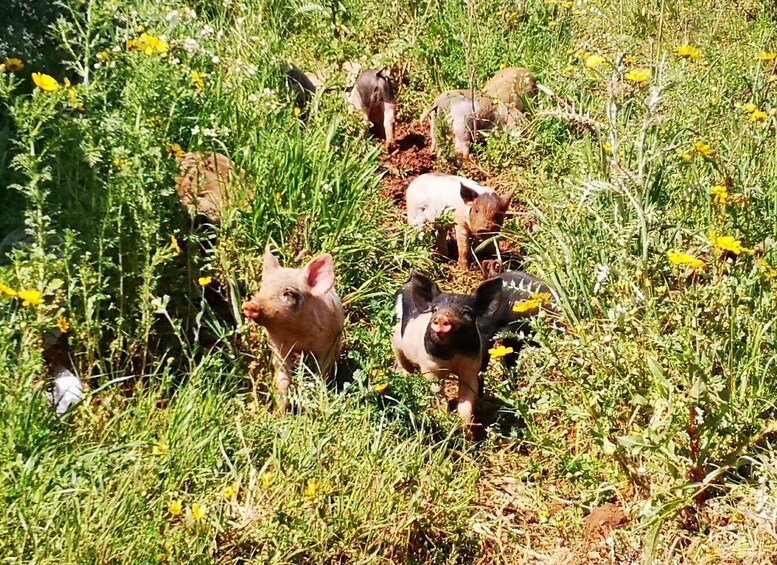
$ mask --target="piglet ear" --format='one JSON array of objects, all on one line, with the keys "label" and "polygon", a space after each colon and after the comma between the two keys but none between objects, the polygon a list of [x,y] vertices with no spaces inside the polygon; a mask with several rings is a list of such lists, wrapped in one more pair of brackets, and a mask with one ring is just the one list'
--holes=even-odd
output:
[{"label": "piglet ear", "polygon": [[477,317],[490,317],[494,315],[501,304],[502,296],[502,290],[503,282],[501,278],[494,278],[480,284],[475,293],[475,313]]},{"label": "piglet ear", "polygon": [[506,211],[508,210],[515,192],[511,190],[501,197],[500,197],[503,209]]},{"label": "piglet ear", "polygon": [[410,278],[407,284],[415,308],[419,311],[426,311],[435,298],[440,292],[438,285],[424,275],[411,269]]},{"label": "piglet ear", "polygon": [[461,183],[460,194],[461,198],[465,203],[469,203],[476,199],[480,195],[477,191]]},{"label": "piglet ear", "polygon": [[268,273],[275,270],[281,266],[277,258],[272,254],[271,247],[269,243],[267,243],[265,249],[263,261],[263,273]]},{"label": "piglet ear", "polygon": [[324,295],[334,286],[335,278],[333,259],[331,255],[327,253],[314,258],[303,270],[306,282],[310,289],[311,294],[317,296]]}]

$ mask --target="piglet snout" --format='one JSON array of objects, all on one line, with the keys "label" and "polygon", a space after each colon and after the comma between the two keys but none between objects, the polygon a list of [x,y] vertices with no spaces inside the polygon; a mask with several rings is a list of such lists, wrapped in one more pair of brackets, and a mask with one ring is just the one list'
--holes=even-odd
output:
[{"label": "piglet snout", "polygon": [[445,317],[440,316],[432,320],[431,327],[432,331],[436,334],[440,336],[445,336],[451,333],[452,329],[452,325],[449,320]]},{"label": "piglet snout", "polygon": [[245,317],[252,320],[257,321],[259,320],[261,313],[261,309],[256,303],[251,301],[246,301],[242,306],[242,312]]}]

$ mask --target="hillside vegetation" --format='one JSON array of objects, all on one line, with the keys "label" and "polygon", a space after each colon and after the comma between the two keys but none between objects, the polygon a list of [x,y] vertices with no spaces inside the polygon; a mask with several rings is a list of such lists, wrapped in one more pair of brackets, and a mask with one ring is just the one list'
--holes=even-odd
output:
[{"label": "hillside vegetation", "polygon": [[[14,0],[0,11],[6,32],[0,42],[0,226],[0,238],[22,227],[27,236],[0,265],[0,554],[7,563],[515,563],[772,562],[777,556],[777,462],[773,450],[777,425],[777,352],[775,314],[777,195],[777,9],[771,0],[474,1],[64,0],[59,4]],[[527,66],[555,96],[541,95],[520,127],[492,132],[469,164],[439,155],[434,169],[462,174],[517,195],[501,243],[520,255],[523,269],[551,284],[560,297],[560,320],[534,319],[536,346],[524,348],[514,370],[492,360],[480,413],[486,438],[471,442],[461,434],[457,416],[434,398],[424,377],[396,373],[389,343],[394,295],[412,268],[431,274],[446,289],[472,289],[478,276],[436,259],[430,237],[420,238],[404,225],[404,210],[390,196],[421,171],[412,164],[422,151],[400,139],[428,128],[417,119],[442,90],[480,86],[505,66]],[[299,372],[292,415],[273,409],[270,355],[262,331],[241,319],[240,304],[257,287],[264,245],[271,241],[287,266],[323,251],[333,254],[347,317],[338,384]],[[255,192],[249,208],[228,214],[219,230],[192,229],[174,190],[181,150],[224,152],[244,171]],[[400,144],[394,155],[366,135],[344,97],[348,62],[389,69],[398,91]],[[60,336],[56,356],[68,356],[89,389],[81,405],[59,418],[47,400],[51,344]],[[283,80],[285,60],[325,76],[325,87],[304,110]],[[37,84],[31,73],[51,75],[58,88]]]}]

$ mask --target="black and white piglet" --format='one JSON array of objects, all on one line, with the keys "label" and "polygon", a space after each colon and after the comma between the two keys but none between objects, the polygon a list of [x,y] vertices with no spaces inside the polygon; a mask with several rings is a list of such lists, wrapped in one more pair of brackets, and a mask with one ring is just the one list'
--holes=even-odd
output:
[{"label": "black and white piglet", "polygon": [[410,278],[398,294],[395,307],[398,320],[392,338],[392,345],[398,366],[408,372],[419,372],[425,375],[440,377],[455,376],[459,381],[458,398],[458,414],[465,424],[471,424],[478,395],[478,380],[483,354],[483,340],[478,325],[478,319],[493,316],[500,306],[503,282],[500,278],[483,282],[471,295],[444,293],[432,280],[412,270]]}]

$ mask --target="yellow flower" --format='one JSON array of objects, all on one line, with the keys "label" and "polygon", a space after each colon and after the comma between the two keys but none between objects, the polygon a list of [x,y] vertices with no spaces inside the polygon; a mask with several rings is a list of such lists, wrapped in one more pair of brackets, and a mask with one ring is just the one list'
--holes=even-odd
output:
[{"label": "yellow flower", "polygon": [[59,84],[54,78],[49,75],[40,73],[32,73],[32,77],[33,81],[38,88],[43,91],[50,92],[55,91],[59,88]]},{"label": "yellow flower", "polygon": [[674,265],[686,265],[693,269],[701,269],[705,267],[705,262],[692,255],[671,250],[667,252],[668,261]]},{"label": "yellow flower", "polygon": [[562,72],[563,77],[564,76],[569,76],[573,74],[576,68],[572,65],[568,65]]},{"label": "yellow flower", "polygon": [[126,42],[126,48],[129,50],[138,50],[143,51],[146,46],[141,40],[137,39],[131,39]]},{"label": "yellow flower", "polygon": [[770,62],[774,61],[777,57],[777,53],[765,51],[760,53],[759,54],[758,56],[761,61],[766,62]]},{"label": "yellow flower", "polygon": [[537,313],[542,305],[542,299],[533,298],[525,301],[515,303],[512,308],[512,311],[517,314],[523,314],[532,315]]},{"label": "yellow flower", "polygon": [[182,511],[182,503],[178,500],[171,500],[168,504],[167,511],[168,509],[169,514],[173,516],[177,516],[181,515]]},{"label": "yellow flower", "polygon": [[540,301],[541,305],[550,305],[552,301],[552,297],[550,293],[535,293],[532,295],[532,299]]},{"label": "yellow flower", "polygon": [[309,480],[305,489],[304,494],[309,500],[314,500],[326,492],[323,484],[319,481],[315,479]]},{"label": "yellow flower", "polygon": [[491,358],[497,360],[502,358],[509,354],[514,352],[514,349],[512,347],[498,346],[499,347],[492,348],[488,351]]},{"label": "yellow flower", "polygon": [[777,278],[777,269],[775,269],[770,265],[763,259],[757,259],[756,263],[764,272],[767,278],[772,279]]},{"label": "yellow flower", "polygon": [[175,158],[179,158],[183,156],[184,152],[181,147],[179,143],[167,143],[166,148]]},{"label": "yellow flower", "polygon": [[692,155],[680,148],[677,148],[675,152],[683,161],[687,163],[691,161],[692,159]]},{"label": "yellow flower", "polygon": [[645,68],[637,68],[629,71],[624,75],[625,79],[629,81],[633,82],[637,84],[642,84],[647,83],[650,79],[652,75],[651,69]]},{"label": "yellow flower", "polygon": [[697,152],[701,154],[706,157],[712,157],[715,153],[714,149],[708,144],[700,140],[698,140],[693,143],[693,149]]},{"label": "yellow flower", "polygon": [[80,112],[84,112],[85,109],[82,103],[78,100],[77,95],[75,89],[69,89],[67,90],[69,104],[71,107],[73,109]]},{"label": "yellow flower", "polygon": [[723,251],[728,251],[736,255],[743,254],[752,254],[753,250],[743,247],[741,241],[731,236],[716,236],[713,231],[710,235],[710,240],[714,246]]},{"label": "yellow flower", "polygon": [[759,109],[757,109],[750,114],[749,122],[757,122],[764,121],[768,117],[767,113]]},{"label": "yellow flower", "polygon": [[230,500],[234,499],[237,495],[238,491],[238,487],[236,483],[227,486],[223,491],[223,495],[226,500]]},{"label": "yellow flower", "polygon": [[39,291],[31,289],[27,289],[23,290],[20,290],[17,294],[19,298],[23,301],[21,305],[25,307],[32,306],[36,306],[40,305],[43,301],[42,295]]},{"label": "yellow flower", "polygon": [[68,332],[70,328],[70,326],[69,322],[65,316],[59,316],[58,320],[57,321],[57,325],[59,329],[63,334]]},{"label": "yellow flower", "polygon": [[682,58],[691,59],[696,59],[701,56],[701,52],[697,47],[685,44],[680,46],[676,47],[676,54]]},{"label": "yellow flower", "polygon": [[15,73],[23,70],[25,66],[21,59],[17,58],[9,58],[5,60],[4,65],[7,72]]},{"label": "yellow flower", "polygon": [[140,40],[144,45],[144,53],[147,55],[153,55],[155,52],[160,53],[165,53],[168,51],[169,47],[168,43],[164,40],[155,36],[145,33],[141,33]]},{"label": "yellow flower", "polygon": [[585,59],[585,66],[588,68],[594,69],[600,66],[606,62],[606,59],[600,55],[596,54],[592,54]]},{"label": "yellow flower", "polygon": [[152,448],[152,455],[157,456],[163,456],[169,453],[168,446],[162,442],[157,442]]},{"label": "yellow flower", "polygon": [[190,74],[191,81],[194,86],[196,90],[202,90],[204,86],[203,74],[202,74],[196,70],[192,70]]},{"label": "yellow flower", "polygon": [[275,200],[279,202],[281,200],[282,196],[280,192],[276,192],[275,195]]},{"label": "yellow flower", "polygon": [[102,51],[97,54],[97,59],[101,62],[105,62],[109,60],[110,58],[110,53],[107,51]]},{"label": "yellow flower", "polygon": [[200,521],[204,519],[207,514],[207,510],[206,506],[198,504],[199,503],[194,503],[191,507],[191,512],[192,518],[196,521]]},{"label": "yellow flower", "polygon": [[605,141],[603,145],[604,152],[611,155],[613,153],[611,144],[609,141]]},{"label": "yellow flower", "polygon": [[200,277],[198,278],[198,282],[201,287],[204,287],[208,285],[212,282],[212,277],[208,276],[204,276],[206,277]]},{"label": "yellow flower", "polygon": [[754,103],[747,103],[743,105],[743,109],[748,113],[752,113],[759,109],[758,108]]},{"label": "yellow flower", "polygon": [[179,255],[183,252],[182,251],[176,238],[175,235],[171,235],[171,247],[172,249],[175,253],[175,255]]},{"label": "yellow flower", "polygon": [[10,297],[15,297],[17,296],[17,292],[11,288],[1,282],[0,283],[0,295],[4,294]]},{"label": "yellow flower", "polygon": [[378,394],[382,395],[387,391],[388,387],[388,383],[380,383],[373,386],[373,390]]},{"label": "yellow flower", "polygon": [[274,480],[274,476],[271,472],[266,472],[262,474],[260,478],[262,483],[263,488],[268,489],[272,484]]},{"label": "yellow flower", "polygon": [[729,197],[728,188],[724,185],[716,185],[711,188],[710,193],[714,198],[714,203],[720,205],[725,205]]}]

